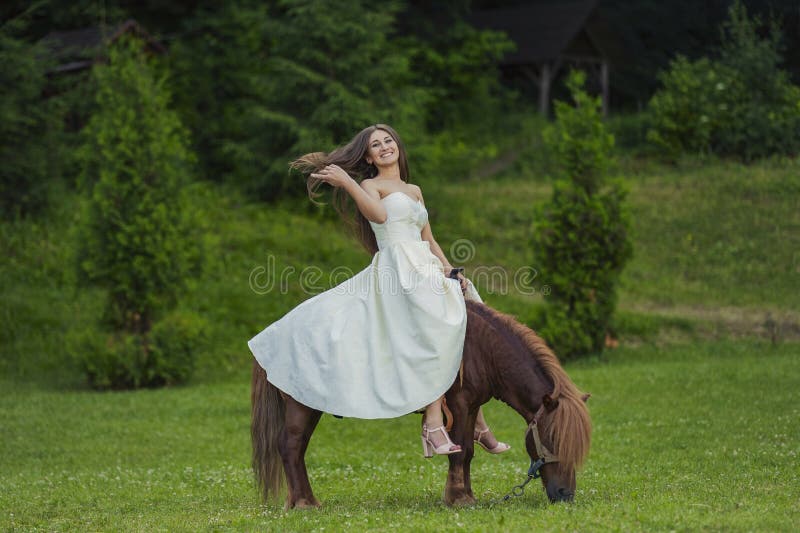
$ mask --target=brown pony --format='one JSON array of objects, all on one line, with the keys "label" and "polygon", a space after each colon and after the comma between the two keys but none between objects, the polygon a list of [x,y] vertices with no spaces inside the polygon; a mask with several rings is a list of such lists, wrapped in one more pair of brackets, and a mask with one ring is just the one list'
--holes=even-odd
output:
[{"label": "brown pony", "polygon": [[[463,372],[446,394],[446,403],[452,414],[451,439],[462,447],[463,453],[447,455],[450,463],[444,498],[447,505],[475,503],[470,481],[470,463],[473,456],[473,431],[479,407],[493,397],[505,402],[522,416],[528,424],[525,441],[532,465],[528,475],[540,475],[550,501],[572,501],[576,489],[575,474],[587,455],[590,443],[591,425],[585,402],[588,397],[579,391],[564,371],[553,353],[536,333],[509,316],[476,301],[466,300],[468,319],[463,355]],[[252,409],[251,432],[253,449],[252,464],[261,493],[265,500],[278,492],[285,476],[288,487],[286,508],[320,506],[312,492],[304,460],[309,441],[322,413],[299,403],[270,384],[263,369],[254,361],[251,393]]]}]

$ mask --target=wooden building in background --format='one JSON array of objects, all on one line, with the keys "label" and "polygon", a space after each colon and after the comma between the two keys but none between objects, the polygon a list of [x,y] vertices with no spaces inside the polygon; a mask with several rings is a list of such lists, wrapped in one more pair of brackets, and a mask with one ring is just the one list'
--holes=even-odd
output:
[{"label": "wooden building in background", "polygon": [[516,70],[536,85],[540,112],[547,117],[550,110],[553,83],[568,67],[576,67],[586,71],[599,85],[602,98],[604,115],[608,111],[610,62],[604,50],[613,44],[613,36],[597,13],[598,0],[567,0],[546,4],[525,5],[473,11],[469,21],[478,28],[504,31],[516,45],[516,51],[508,53],[500,62],[504,70]]},{"label": "wooden building in background", "polygon": [[162,55],[167,53],[167,48],[161,42],[154,38],[132,19],[116,25],[105,25],[71,30],[55,31],[49,33],[41,40],[49,67],[47,71],[48,81],[43,91],[43,97],[48,98],[68,93],[74,98],[64,118],[66,131],[78,131],[84,127],[89,118],[91,102],[94,98],[87,81],[95,64],[108,62],[108,47],[124,35],[135,35],[143,41],[146,52],[152,55]]},{"label": "wooden building in background", "polygon": [[55,31],[46,35],[42,41],[56,65],[49,71],[50,75],[66,74],[90,69],[93,64],[106,60],[105,47],[127,34],[132,34],[142,39],[148,52],[157,55],[165,54],[167,50],[163,44],[155,39],[134,20],[130,19],[120,24],[113,26],[101,26],[62,31]]}]

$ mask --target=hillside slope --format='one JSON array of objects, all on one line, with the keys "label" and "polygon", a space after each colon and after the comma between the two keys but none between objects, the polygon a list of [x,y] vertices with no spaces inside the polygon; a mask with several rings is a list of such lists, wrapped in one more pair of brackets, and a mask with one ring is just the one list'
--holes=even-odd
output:
[{"label": "hillside slope", "polygon": [[[746,335],[780,339],[800,339],[800,163],[785,160],[746,166],[733,163],[687,164],[677,167],[628,164],[622,167],[629,185],[635,255],[622,277],[617,332],[623,342],[649,342],[660,335],[670,342],[682,337]],[[211,345],[201,358],[198,381],[245,370],[251,361],[245,341],[307,297],[330,287],[366,266],[370,259],[332,214],[313,210],[301,199],[272,206],[251,202],[234,191],[203,183],[196,187],[196,202],[204,211],[207,259],[205,275],[194,282],[181,303],[209,318]],[[2,312],[0,370],[16,378],[71,384],[81,381],[61,350],[67,330],[91,325],[100,312],[102,294],[95,290],[75,289],[72,230],[78,223],[79,197],[65,192],[61,203],[42,220],[0,224]],[[505,176],[429,186],[420,178],[434,234],[453,264],[463,266],[488,304],[517,316],[534,327],[544,301],[547,280],[533,279],[533,290],[520,291],[513,281],[536,267],[529,242],[534,207],[549,200],[551,186],[541,177]]]}]

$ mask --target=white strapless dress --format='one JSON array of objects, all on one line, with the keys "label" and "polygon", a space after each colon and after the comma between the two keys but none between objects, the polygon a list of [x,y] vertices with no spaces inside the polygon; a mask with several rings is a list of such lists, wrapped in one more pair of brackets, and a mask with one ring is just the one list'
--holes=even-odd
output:
[{"label": "white strapless dress", "polygon": [[[430,250],[429,243],[421,239],[421,232],[428,220],[427,211],[422,203],[401,192],[394,192],[381,199],[389,215],[383,224],[371,223],[379,248],[369,266],[341,284],[307,299],[248,341],[248,346],[272,384],[304,405],[335,415],[367,419],[397,417],[423,408],[447,391],[457,376],[461,361],[467,321],[465,299],[458,281],[445,277],[442,263]],[[466,298],[483,301],[469,281]]]}]

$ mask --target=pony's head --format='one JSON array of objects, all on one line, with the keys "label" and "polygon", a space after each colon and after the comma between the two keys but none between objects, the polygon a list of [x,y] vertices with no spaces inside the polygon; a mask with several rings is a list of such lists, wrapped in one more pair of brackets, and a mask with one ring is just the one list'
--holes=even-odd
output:
[{"label": "pony's head", "polygon": [[588,452],[591,426],[585,403],[590,395],[585,393],[578,396],[563,392],[560,396],[545,394],[542,399],[541,407],[529,425],[525,441],[527,451],[531,459],[531,470],[537,470],[550,502],[572,501],[576,490],[576,471],[582,464]]},{"label": "pony's head", "polygon": [[583,463],[588,453],[591,439],[591,423],[586,405],[589,396],[578,389],[563,369],[554,353],[534,331],[516,320],[513,316],[500,312],[481,303],[468,301],[467,305],[478,323],[478,317],[491,327],[475,329],[488,340],[482,345],[488,347],[482,357],[491,367],[491,374],[497,376],[492,395],[507,403],[525,417],[529,424],[526,436],[526,448],[531,460],[529,475],[539,474],[550,501],[569,501],[573,499],[576,487],[576,471]]}]

